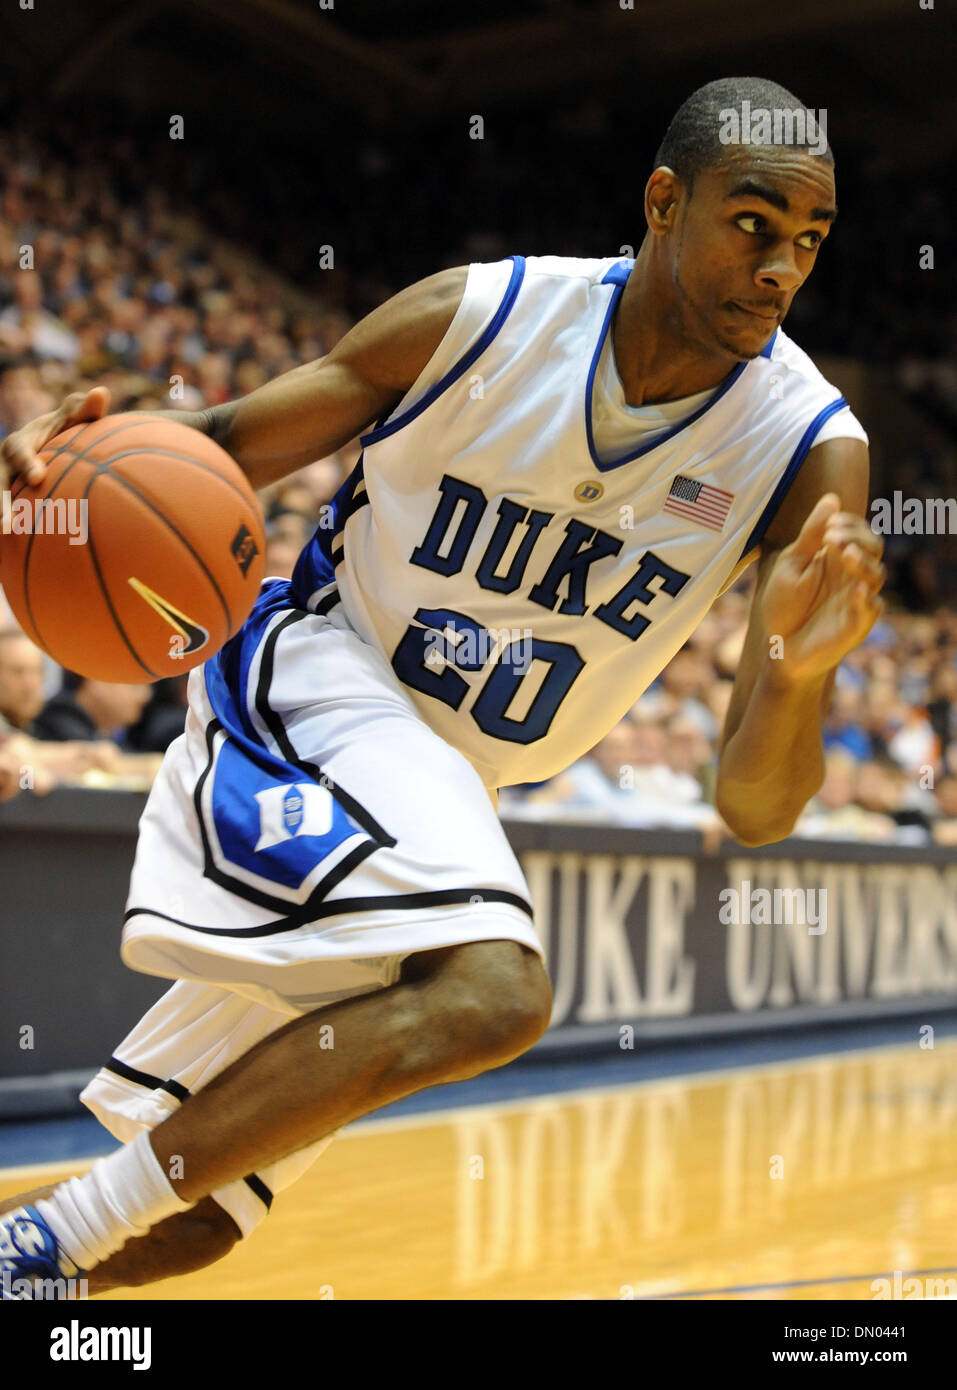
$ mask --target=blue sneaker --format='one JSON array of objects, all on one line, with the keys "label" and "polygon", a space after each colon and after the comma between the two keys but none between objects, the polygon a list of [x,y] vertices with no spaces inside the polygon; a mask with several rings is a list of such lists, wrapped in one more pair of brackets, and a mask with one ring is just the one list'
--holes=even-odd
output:
[{"label": "blue sneaker", "polygon": [[38,1211],[33,1206],[24,1206],[0,1215],[0,1301],[17,1301],[43,1299],[68,1299],[77,1297],[75,1280],[84,1274],[59,1248],[56,1238]]}]

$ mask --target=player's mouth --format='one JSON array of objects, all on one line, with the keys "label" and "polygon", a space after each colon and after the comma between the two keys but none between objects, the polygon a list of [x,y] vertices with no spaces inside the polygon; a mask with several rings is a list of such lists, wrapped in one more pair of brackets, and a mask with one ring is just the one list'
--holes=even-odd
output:
[{"label": "player's mouth", "polygon": [[769,325],[775,325],[781,321],[781,311],[771,306],[759,306],[751,307],[732,301],[730,307],[749,318]]}]

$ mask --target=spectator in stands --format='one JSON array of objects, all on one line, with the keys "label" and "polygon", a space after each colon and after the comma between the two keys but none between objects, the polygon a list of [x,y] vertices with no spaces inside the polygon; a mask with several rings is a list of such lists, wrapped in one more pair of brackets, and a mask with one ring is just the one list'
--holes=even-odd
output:
[{"label": "spectator in stands", "polygon": [[903,722],[901,704],[895,685],[886,679],[872,679],[866,688],[863,704],[863,723],[869,739],[871,757],[890,758],[890,742],[899,730]]},{"label": "spectator in stands", "polygon": [[0,630],[0,732],[27,731],[43,706],[44,671],[42,653],[18,628]]},{"label": "spectator in stands", "polygon": [[71,740],[53,748],[35,739],[28,731],[42,706],[44,675],[42,654],[18,628],[0,629],[0,747],[3,753],[3,765],[0,769],[0,799],[7,799],[21,790],[29,789],[42,794],[57,782],[75,780],[91,769],[103,767],[107,754],[101,745]]},{"label": "spectator in stands", "polygon": [[684,804],[692,804],[707,801],[713,805],[716,781],[716,766],[711,743],[695,720],[678,714],[667,726],[666,755],[668,766],[673,778],[671,795]]},{"label": "spectator in stands", "polygon": [[159,753],[133,753],[128,751],[130,730],[137,724],[150,697],[150,686],[143,684],[127,684],[99,681],[66,673],[64,688],[47,703],[34,722],[31,732],[40,739],[49,742],[71,741],[97,744],[100,750],[98,767],[114,778],[153,781],[162,759]]},{"label": "spectator in stands", "polygon": [[823,728],[823,744],[825,749],[842,748],[859,760],[866,760],[871,754],[871,741],[861,723],[863,701],[860,689],[853,685],[837,684],[833,692],[830,711]]},{"label": "spectator in stands", "polygon": [[737,626],[725,635],[715,649],[714,662],[717,671],[720,676],[732,682],[736,675],[744,646],[748,618],[744,617]]},{"label": "spectator in stands", "polygon": [[299,512],[283,511],[274,515],[267,525],[267,543],[265,561],[265,575],[290,578],[298,557],[311,534],[311,529]]},{"label": "spectator in stands", "polygon": [[957,775],[947,774],[939,780],[935,791],[936,809],[937,813],[933,822],[933,836],[938,843],[953,846],[957,845]]},{"label": "spectator in stands", "polygon": [[715,736],[712,741],[715,755],[724,729],[733,689],[733,681],[719,676],[714,681],[709,689],[707,697],[707,703],[714,720]]},{"label": "spectator in stands", "polygon": [[714,718],[706,703],[707,691],[714,677],[713,667],[702,650],[686,644],[673,658],[661,673],[661,682],[665,692],[674,698],[677,713],[694,722],[709,737],[714,737]]},{"label": "spectator in stands", "polygon": [[[670,804],[689,805],[702,799],[701,785],[691,770],[698,765],[702,744],[710,752],[710,748],[695,717],[688,712],[675,714],[669,722],[667,734],[664,726],[646,714],[634,712],[631,719],[620,726],[630,730],[627,765],[623,772],[625,784],[642,797]],[[683,701],[678,708],[686,712],[690,705]],[[671,734],[675,731],[675,746],[671,745]]]},{"label": "spectator in stands", "polygon": [[271,518],[280,515],[294,515],[300,517],[306,525],[315,526],[317,519],[317,501],[308,485],[298,480],[298,475],[294,475],[292,479],[283,483],[277,487],[274,501],[269,514]]},{"label": "spectator in stands", "polygon": [[916,776],[939,765],[942,747],[925,710],[910,706],[901,701],[901,725],[890,741],[888,747],[891,758],[906,772]]},{"label": "spectator in stands", "polygon": [[894,838],[896,825],[884,809],[864,809],[858,802],[857,790],[861,764],[846,748],[835,745],[825,754],[825,776],[821,788],[808,804],[795,827],[795,834],[805,838],[876,841],[888,841]]},{"label": "spectator in stands", "polygon": [[164,753],[170,743],[184,732],[187,704],[187,691],[188,677],[184,675],[156,682],[151,688],[150,699],[137,723],[128,729],[127,746],[130,751]]},{"label": "spectator in stands", "polygon": [[37,417],[55,408],[57,403],[52,393],[44,389],[36,367],[18,359],[13,359],[0,367],[0,439]]},{"label": "spectator in stands", "polygon": [[46,795],[55,784],[56,779],[52,772],[38,759],[36,750],[43,748],[32,740],[18,734],[10,735],[0,734],[0,804],[10,800],[22,791],[29,790],[38,795]]},{"label": "spectator in stands", "polygon": [[0,345],[21,353],[34,353],[38,356],[75,362],[80,355],[81,349],[77,336],[68,326],[46,310],[43,305],[43,285],[36,270],[18,275],[14,281],[13,302],[0,313]]},{"label": "spectator in stands", "polygon": [[109,739],[119,747],[125,746],[128,730],[138,722],[150,696],[150,687],[146,684],[128,684],[98,681],[66,673],[62,690],[48,701],[34,720],[32,731],[36,737],[51,741]]},{"label": "spectator in stands", "polygon": [[928,718],[943,748],[957,738],[957,665],[952,661],[944,661],[937,666],[930,681],[928,702],[926,706]]},{"label": "spectator in stands", "polygon": [[[584,814],[587,818],[644,828],[667,827],[699,829],[705,834],[707,846],[713,849],[727,831],[714,808],[702,802],[700,785],[695,796],[694,779],[682,771],[672,771],[665,760],[665,732],[651,721],[641,726],[625,718],[599,742],[589,755],[579,760],[559,776],[528,794],[526,804],[562,815]],[[698,738],[701,734],[692,720],[685,721],[684,728]],[[686,800],[675,795],[678,788]]]},{"label": "spectator in stands", "polygon": [[630,760],[633,750],[633,726],[624,719],[598,743],[588,756],[579,760],[557,777],[530,792],[527,798],[528,804],[586,811],[598,820],[603,816],[613,820],[621,818],[622,808],[633,801],[633,788],[625,785],[634,775]]},{"label": "spectator in stands", "polygon": [[879,758],[860,765],[856,795],[858,804],[866,810],[889,817],[899,830],[895,838],[920,843],[930,835],[931,821],[925,810],[918,806],[915,794],[916,784],[899,765],[889,758]]}]

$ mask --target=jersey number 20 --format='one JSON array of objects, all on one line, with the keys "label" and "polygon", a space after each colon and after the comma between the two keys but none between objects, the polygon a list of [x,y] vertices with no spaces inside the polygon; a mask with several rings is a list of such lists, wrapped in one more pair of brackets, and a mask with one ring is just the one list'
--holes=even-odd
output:
[{"label": "jersey number 20", "polygon": [[[430,610],[419,608],[391,658],[394,671],[406,685],[459,710],[471,687],[460,673],[480,671],[493,656],[492,667],[468,714],[488,736],[527,745],[545,736],[561,704],[586,663],[573,645],[544,640],[529,634],[492,632],[466,615],[447,609]],[[538,690],[522,699],[521,686],[533,676],[538,677]],[[520,718],[507,713],[513,706],[524,711]]]}]

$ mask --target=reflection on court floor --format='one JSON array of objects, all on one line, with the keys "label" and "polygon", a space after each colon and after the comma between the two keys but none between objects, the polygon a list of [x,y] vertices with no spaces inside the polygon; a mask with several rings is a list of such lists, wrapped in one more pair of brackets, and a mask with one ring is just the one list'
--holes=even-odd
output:
[{"label": "reflection on court floor", "polygon": [[[796,1298],[957,1297],[957,1185],[953,1180],[957,1111],[957,1039],[922,1048],[916,1034],[912,1045],[750,1068],[358,1125],[339,1139],[298,1185],[277,1198],[265,1226],[217,1267],[113,1298],[286,1299]],[[0,1196],[53,1179],[34,1169],[28,1182],[0,1173]]]}]

